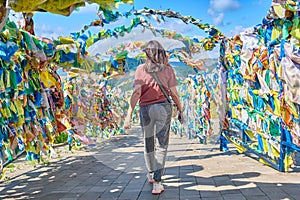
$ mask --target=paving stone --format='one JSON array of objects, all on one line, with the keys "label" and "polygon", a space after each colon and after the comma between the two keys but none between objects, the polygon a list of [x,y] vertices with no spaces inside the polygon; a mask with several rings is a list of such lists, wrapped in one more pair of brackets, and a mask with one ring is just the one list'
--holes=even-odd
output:
[{"label": "paving stone", "polygon": [[223,200],[223,197],[203,197],[205,198],[201,198],[201,200]]},{"label": "paving stone", "polygon": [[74,187],[69,188],[67,187],[63,187],[59,188],[55,187],[56,188],[51,187],[53,188],[45,188],[43,189],[43,193],[67,193],[71,191]]},{"label": "paving stone", "polygon": [[77,199],[84,193],[67,193],[62,197],[65,198],[72,198]]},{"label": "paving stone", "polygon": [[157,200],[159,199],[159,195],[154,195],[150,192],[152,191],[145,192],[147,191],[142,191],[138,197],[138,200]]},{"label": "paving stone", "polygon": [[227,190],[222,190],[220,191],[221,195],[230,194],[235,194],[242,195],[241,191],[239,189],[235,188],[232,186],[232,187],[225,189]]},{"label": "paving stone", "polygon": [[93,192],[98,193],[102,193],[106,191],[107,189],[107,187],[98,186],[94,186],[90,188],[87,192],[88,192],[95,193]]},{"label": "paving stone", "polygon": [[117,197],[99,197],[98,200],[119,200],[119,198]]},{"label": "paving stone", "polygon": [[[267,196],[271,199],[293,199],[290,195],[283,192],[275,192],[273,193],[267,193]],[[299,197],[298,195],[297,200]]]},{"label": "paving stone", "polygon": [[222,195],[223,199],[226,200],[247,200],[243,195],[239,193],[233,194],[229,193],[231,194],[226,194]]},{"label": "paving stone", "polygon": [[118,198],[121,199],[138,199],[139,195],[140,195],[140,191],[133,191],[131,192],[125,191],[124,190]]},{"label": "paving stone", "polygon": [[125,186],[125,190],[137,190],[141,191],[144,186],[144,184],[136,184],[132,183],[130,184],[129,184]]},{"label": "paving stone", "polygon": [[201,198],[216,198],[221,197],[221,193],[218,191],[200,191],[200,194]]},{"label": "paving stone", "polygon": [[94,200],[98,199],[101,195],[101,193],[97,192],[87,192],[85,193],[78,198],[81,200]]},{"label": "paving stone", "polygon": [[175,198],[173,199],[179,198],[179,189],[165,189],[165,191],[161,194],[160,195],[160,199],[165,199],[172,198],[170,199]]},{"label": "paving stone", "polygon": [[242,189],[240,190],[243,195],[246,196],[252,196],[250,195],[255,196],[261,196],[266,195],[258,188],[245,188],[247,189]]},{"label": "paving stone", "polygon": [[[174,197],[170,198],[158,198],[161,200],[180,200],[180,198],[178,197]],[[160,194],[160,196],[161,196],[161,195]]]},{"label": "paving stone", "polygon": [[251,196],[247,195],[244,195],[245,199],[250,200],[270,200],[267,196],[263,195],[249,195]]},{"label": "paving stone", "polygon": [[199,191],[191,190],[180,190],[180,198],[188,197],[190,198],[194,197],[192,198],[197,197],[198,199],[200,198],[200,194]]},{"label": "paving stone", "polygon": [[234,183],[233,182],[229,180],[225,180],[221,181],[222,180],[216,180],[218,181],[215,180],[214,182],[217,187],[228,186],[236,187]]},{"label": "paving stone", "polygon": [[102,193],[100,197],[101,198],[109,198],[109,197],[113,198],[117,198],[121,195],[121,191],[117,191],[113,192],[109,191],[105,191],[107,192]]},{"label": "paving stone", "polygon": [[288,195],[292,198],[290,199],[295,199],[295,200],[299,199],[299,194],[290,194]]},{"label": "paving stone", "polygon": [[196,177],[196,181],[198,185],[215,185],[215,183],[213,179],[211,178],[206,178]]},{"label": "paving stone", "polygon": [[80,185],[75,187],[69,192],[72,193],[84,193],[91,189],[92,187],[93,186],[88,186]]},{"label": "paving stone", "polygon": [[52,193],[50,194],[46,194],[40,197],[39,199],[47,200],[60,199],[64,197],[66,195],[63,193]]}]

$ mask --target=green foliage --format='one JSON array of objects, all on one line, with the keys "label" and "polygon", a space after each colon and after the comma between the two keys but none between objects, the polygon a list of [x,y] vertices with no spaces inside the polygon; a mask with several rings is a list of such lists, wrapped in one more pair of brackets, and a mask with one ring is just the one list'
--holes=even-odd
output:
[{"label": "green foliage", "polygon": [[60,134],[55,137],[54,143],[57,144],[63,143],[67,142],[68,136],[68,135],[63,132],[60,133]]},{"label": "green foliage", "polygon": [[41,165],[46,166],[50,165],[50,162],[41,157],[40,162],[41,160]]},{"label": "green foliage", "polygon": [[3,181],[6,182],[10,180],[11,178],[7,176],[5,176]]},{"label": "green foliage", "polygon": [[178,79],[184,79],[188,77],[189,75],[193,75],[197,73],[190,67],[188,66],[173,66],[173,68],[175,72]]},{"label": "green foliage", "polygon": [[9,164],[5,167],[10,169],[15,168],[15,165],[13,164]]}]

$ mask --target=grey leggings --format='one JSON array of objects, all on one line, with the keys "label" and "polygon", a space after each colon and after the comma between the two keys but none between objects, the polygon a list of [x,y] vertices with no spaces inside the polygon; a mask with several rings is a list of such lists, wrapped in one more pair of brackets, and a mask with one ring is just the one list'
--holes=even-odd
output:
[{"label": "grey leggings", "polygon": [[162,176],[164,172],[164,168],[167,152],[169,141],[169,136],[171,117],[171,104],[166,101],[161,103],[152,104],[140,107],[140,116],[141,126],[143,131],[145,148],[144,153],[145,160],[147,168],[149,172],[154,172],[154,181],[160,182]]}]

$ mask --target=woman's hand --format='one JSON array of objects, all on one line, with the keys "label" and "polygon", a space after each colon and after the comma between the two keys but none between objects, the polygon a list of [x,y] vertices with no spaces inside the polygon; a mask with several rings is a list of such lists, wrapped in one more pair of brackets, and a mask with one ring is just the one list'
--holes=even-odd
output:
[{"label": "woman's hand", "polygon": [[184,122],[184,116],[182,112],[179,112],[178,117],[178,119],[182,125]]},{"label": "woman's hand", "polygon": [[124,129],[130,129],[131,127],[131,117],[130,116],[126,116],[124,124]]}]

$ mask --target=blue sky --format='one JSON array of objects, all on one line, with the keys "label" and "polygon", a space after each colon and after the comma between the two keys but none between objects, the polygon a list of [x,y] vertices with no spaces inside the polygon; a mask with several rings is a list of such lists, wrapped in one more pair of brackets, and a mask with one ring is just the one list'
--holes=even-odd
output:
[{"label": "blue sky", "polygon": [[[206,23],[213,24],[219,28],[223,32],[227,35],[233,35],[237,32],[260,23],[262,19],[265,15],[271,4],[271,0],[135,0],[134,5],[135,9],[141,9],[145,7],[156,9],[163,9],[161,10],[169,9],[176,11],[183,15],[190,15]],[[97,5],[90,5],[86,7],[74,12],[68,17],[47,13],[36,13],[34,17],[37,36],[38,35],[54,36],[59,35],[67,35],[71,32],[77,31],[81,29],[83,25],[88,24],[92,21],[97,18],[96,13],[97,9]],[[183,25],[175,20],[169,19],[166,24],[161,24],[161,27],[168,28],[172,28],[186,35],[197,34],[202,35],[204,32],[193,27]],[[130,5],[120,5],[120,11],[127,11],[133,7]],[[112,26],[118,26],[122,24],[130,24],[124,19]],[[94,31],[100,30],[100,28],[93,30]]]}]

